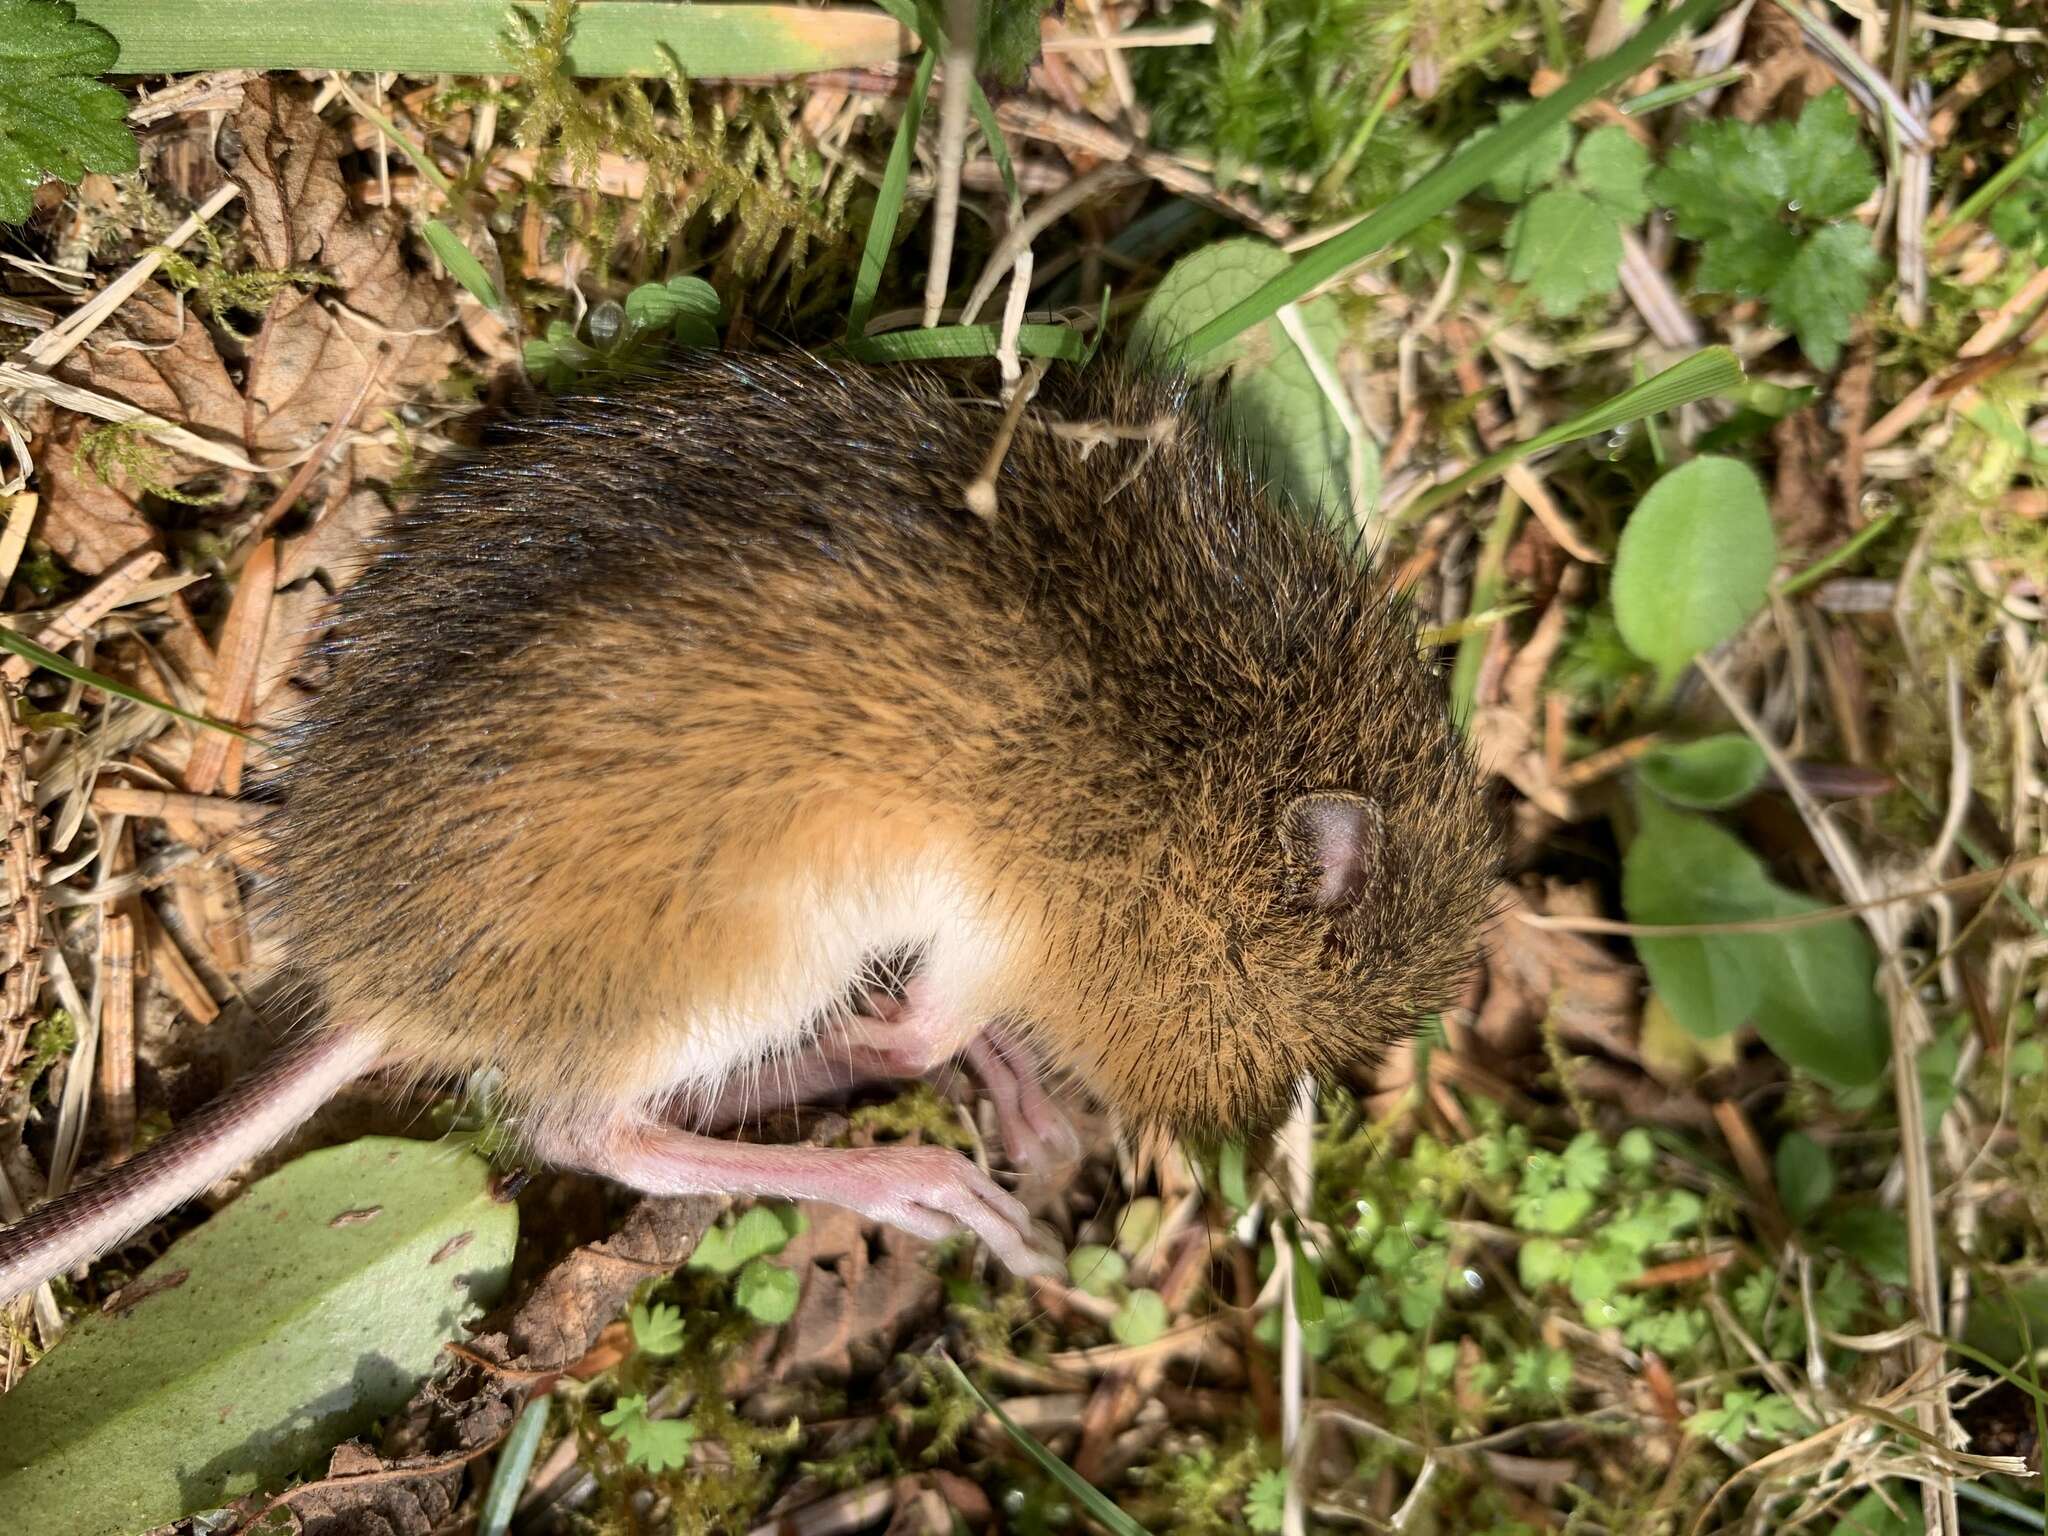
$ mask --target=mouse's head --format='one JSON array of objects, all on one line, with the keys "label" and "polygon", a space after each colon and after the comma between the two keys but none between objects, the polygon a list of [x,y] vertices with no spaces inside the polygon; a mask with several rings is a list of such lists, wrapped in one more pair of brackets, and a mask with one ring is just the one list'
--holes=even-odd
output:
[{"label": "mouse's head", "polygon": [[[1091,903],[1076,904],[1053,964],[1074,973],[1054,1047],[1126,1121],[1163,1127],[1193,1141],[1259,1133],[1281,1119],[1303,1079],[1338,1079],[1369,1063],[1458,996],[1494,906],[1500,858],[1495,811],[1445,703],[1442,681],[1420,655],[1414,615],[1343,534],[1278,505],[1197,432],[1136,462],[1104,451],[1072,469],[1087,515],[1038,569],[1087,568],[1087,591],[1052,590],[1069,609],[1098,608],[1076,680],[1060,698],[1092,727],[1078,751],[1041,759],[1045,816],[1071,847],[1114,846],[1114,856],[1087,862],[1108,918],[1098,933]],[[1074,743],[1072,726],[1056,720],[1044,737]],[[1056,820],[1065,805],[1081,825]]]},{"label": "mouse's head", "polygon": [[1373,1062],[1432,1013],[1454,1002],[1492,907],[1497,855],[1492,817],[1475,775],[1447,733],[1436,744],[1415,741],[1415,754],[1294,782],[1226,804],[1222,797],[1248,788],[1248,762],[1219,774],[1162,847],[1155,880],[1134,908],[1145,981],[1127,1010],[1110,1010],[1095,1085],[1128,1119],[1162,1126],[1193,1142],[1260,1134],[1282,1119],[1304,1078],[1328,1082]]}]

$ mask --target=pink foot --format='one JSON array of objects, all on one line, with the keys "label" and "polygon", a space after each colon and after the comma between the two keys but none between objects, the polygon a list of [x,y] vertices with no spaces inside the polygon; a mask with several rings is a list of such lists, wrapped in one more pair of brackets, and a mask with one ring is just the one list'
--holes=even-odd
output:
[{"label": "pink foot", "polygon": [[1061,1272],[1058,1243],[1036,1226],[1027,1209],[960,1154],[945,1148],[914,1146],[856,1149],[768,1146],[729,1142],[648,1123],[612,1122],[588,1136],[544,1138],[534,1149],[554,1162],[595,1173],[650,1193],[664,1195],[709,1194],[823,1201],[929,1240],[971,1232],[1014,1274],[1052,1275]]},{"label": "pink foot", "polygon": [[970,1042],[963,1056],[994,1104],[1003,1141],[1011,1162],[1021,1169],[1041,1171],[1073,1163],[1081,1154],[1080,1140],[1066,1116],[1040,1085],[1037,1066],[1024,1045],[993,1027]]}]

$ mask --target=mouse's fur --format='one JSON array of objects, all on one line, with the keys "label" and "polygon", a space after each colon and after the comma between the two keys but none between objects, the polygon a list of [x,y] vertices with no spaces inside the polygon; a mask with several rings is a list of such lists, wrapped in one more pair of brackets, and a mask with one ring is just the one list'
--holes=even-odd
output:
[{"label": "mouse's fur", "polygon": [[371,1060],[430,1072],[494,1067],[538,1146],[653,1188],[824,1194],[932,1233],[966,1221],[1027,1267],[1022,1210],[972,1170],[907,1150],[870,1178],[866,1161],[728,1157],[660,1130],[738,1079],[787,1069],[864,973],[907,954],[942,1057],[999,1021],[1127,1117],[1201,1140],[1258,1130],[1279,1116],[1299,1080],[1369,1060],[1449,995],[1473,953],[1497,857],[1490,816],[1406,616],[1341,536],[1271,502],[1202,427],[1181,390],[1094,370],[1035,404],[1002,461],[992,518],[965,510],[999,420],[927,376],[755,356],[701,355],[619,393],[563,400],[502,426],[486,449],[445,466],[342,601],[331,677],[282,744],[282,806],[269,819],[270,919],[321,1020],[312,1039],[215,1111],[0,1235],[0,1300],[99,1251],[246,1160]]},{"label": "mouse's fur", "polygon": [[[1128,1116],[1206,1137],[1256,1128],[1279,1112],[1299,1078],[1372,1057],[1446,997],[1473,952],[1496,857],[1483,798],[1405,617],[1341,538],[1270,502],[1182,411],[1180,392],[1112,377],[1040,402],[1003,459],[993,519],[965,512],[961,490],[981,469],[998,417],[925,377],[755,356],[701,355],[656,384],[554,404],[443,475],[349,595],[333,679],[287,745],[286,806],[273,827],[286,945],[337,1017],[376,1021],[399,1056],[442,1068],[494,1064],[531,1112],[567,1116],[674,1081],[695,1033],[752,1032],[702,1050],[705,1077],[787,1049],[862,959],[904,944],[925,949],[962,1012],[1024,1020],[1047,1055]],[[1365,797],[1379,821],[1368,874],[1347,907],[1318,910],[1313,859],[1284,834],[1288,803],[1316,790]],[[1050,419],[1182,425],[1163,440],[1078,441],[1043,429]]]}]

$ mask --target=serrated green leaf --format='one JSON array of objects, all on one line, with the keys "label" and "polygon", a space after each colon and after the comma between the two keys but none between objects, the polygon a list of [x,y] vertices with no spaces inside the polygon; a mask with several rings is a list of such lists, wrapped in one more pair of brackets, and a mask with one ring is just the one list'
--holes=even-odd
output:
[{"label": "serrated green leaf", "polygon": [[636,1349],[639,1353],[655,1357],[666,1357],[677,1353],[683,1342],[684,1332],[680,1310],[669,1304],[658,1304],[651,1308],[635,1305],[629,1309],[629,1321]]},{"label": "serrated green leaf", "polygon": [[[1564,166],[1572,151],[1573,131],[1568,123],[1559,123],[1538,135],[1486,179],[1487,192],[1498,201],[1516,204],[1553,181]],[[1504,103],[1498,113],[1499,127],[1508,129],[1517,117],[1529,110],[1530,102]],[[1465,146],[1478,141],[1478,135]]]},{"label": "serrated green leaf", "polygon": [[1847,216],[1876,191],[1879,183],[1875,165],[1845,91],[1833,88],[1810,101],[1795,123],[1772,123],[1765,128],[1779,140],[1785,179],[1782,193],[1793,210],[1809,221],[1825,221]]},{"label": "serrated green leaf", "polygon": [[1121,1345],[1136,1347],[1153,1342],[1165,1332],[1168,1322],[1168,1311],[1163,1298],[1155,1290],[1139,1289],[1131,1292],[1110,1320],[1109,1328],[1112,1335]]},{"label": "serrated green leaf", "polygon": [[697,1432],[695,1424],[687,1419],[653,1419],[647,1414],[647,1399],[643,1394],[620,1398],[615,1407],[600,1415],[599,1421],[625,1448],[628,1460],[647,1471],[657,1473],[684,1467]]},{"label": "serrated green leaf", "polygon": [[[1226,426],[1251,461],[1268,469],[1299,508],[1350,523],[1351,496],[1348,485],[1349,441],[1310,364],[1278,319],[1267,321],[1204,358],[1197,369],[1204,378],[1228,371],[1232,382],[1225,410]],[[1257,290],[1291,264],[1286,252],[1255,238],[1235,238],[1203,247],[1178,261],[1148,299],[1134,329],[1131,346],[1138,354],[1170,359],[1194,330]],[[1298,312],[1310,343],[1332,367],[1342,330],[1334,305],[1323,298],[1300,305]],[[1368,441],[1365,456],[1367,498],[1377,494],[1378,460]]]},{"label": "serrated green leaf", "polygon": [[1245,1497],[1244,1513],[1247,1526],[1253,1531],[1268,1536],[1283,1530],[1287,1485],[1286,1473],[1276,1470],[1266,1470],[1254,1479]]},{"label": "serrated green leaf", "polygon": [[1570,1252],[1555,1238],[1539,1237],[1522,1243],[1518,1256],[1518,1273],[1525,1290],[1536,1291],[1566,1278],[1571,1272],[1572,1260]]},{"label": "serrated green leaf", "polygon": [[1774,1156],[1774,1172],[1780,1203],[1795,1226],[1803,1226],[1823,1209],[1834,1193],[1835,1178],[1832,1160],[1824,1147],[1802,1132],[1793,1131],[1781,1139]]},{"label": "serrated green leaf", "polygon": [[466,1320],[502,1293],[517,1232],[516,1206],[493,1200],[485,1161],[448,1143],[372,1137],[300,1158],[262,1181],[171,1247],[139,1277],[134,1306],[83,1317],[14,1391],[0,1398],[0,1497],[9,1536],[125,1536],[273,1485],[319,1465],[332,1447],[405,1404]]},{"label": "serrated green leaf", "polygon": [[742,1267],[735,1285],[735,1299],[740,1307],[758,1322],[773,1327],[787,1322],[794,1314],[799,1299],[800,1285],[797,1277],[789,1268],[774,1264],[764,1258],[755,1258]]},{"label": "serrated green leaf", "polygon": [[129,104],[121,94],[95,78],[114,67],[119,51],[115,39],[102,28],[76,20],[73,6],[60,0],[0,0],[0,224],[20,223],[31,215],[35,191],[48,176],[73,183],[88,171],[116,174],[134,171],[140,162],[136,140],[124,121]]},{"label": "serrated green leaf", "polygon": [[1587,193],[1571,188],[1555,188],[1535,194],[1518,212],[1509,230],[1510,279],[1528,284],[1542,312],[1557,318],[1571,313],[1591,297],[1615,291],[1623,248],[1615,216]]},{"label": "serrated green leaf", "polygon": [[1859,224],[1846,222],[1822,228],[1805,241],[1767,292],[1772,320],[1794,331],[1807,357],[1821,370],[1833,369],[1865,306],[1882,265],[1869,231]]},{"label": "serrated green leaf", "polygon": [[1635,771],[1643,784],[1674,805],[1700,810],[1722,809],[1746,798],[1759,786],[1768,770],[1767,760],[1758,744],[1742,733],[1725,733],[1686,743],[1659,747],[1641,757]]},{"label": "serrated green leaf", "polygon": [[730,1275],[755,1259],[779,1253],[795,1233],[775,1207],[758,1205],[749,1209],[730,1227],[714,1227],[705,1234],[686,1266],[690,1269]]},{"label": "serrated green leaf", "polygon": [[1595,129],[1584,138],[1573,160],[1574,174],[1587,193],[1619,221],[1632,223],[1645,217],[1652,207],[1646,184],[1651,170],[1650,153],[1630,134],[1620,126],[1610,125]]},{"label": "serrated green leaf", "polygon": [[1763,489],[1749,466],[1731,459],[1703,455],[1660,478],[1627,521],[1618,546],[1611,592],[1616,621],[1629,648],[1657,666],[1666,690],[1695,656],[1732,636],[1762,604],[1776,556],[1775,537]]}]

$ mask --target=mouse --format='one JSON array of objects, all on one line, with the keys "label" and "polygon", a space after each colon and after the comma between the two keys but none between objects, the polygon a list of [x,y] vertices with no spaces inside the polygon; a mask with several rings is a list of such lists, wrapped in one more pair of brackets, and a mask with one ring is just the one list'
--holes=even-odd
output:
[{"label": "mouse", "polygon": [[1058,1246],[996,1178],[950,1147],[765,1145],[722,1134],[765,1109],[964,1062],[991,1098],[1009,1159],[1052,1164],[1076,1151],[1049,1085],[1070,1082],[1123,1123],[1210,1146],[1276,1126],[1303,1084],[1367,1065],[1455,995],[1492,908],[1499,828],[1408,609],[1346,526],[1296,510],[1226,444],[1205,387],[1106,360],[1048,374],[1019,417],[937,373],[790,354],[694,352],[635,377],[516,409],[433,473],[338,600],[325,683],[278,736],[261,905],[306,999],[290,1045],[164,1138],[0,1232],[0,1299],[87,1262],[257,1157],[359,1076],[490,1072],[530,1155],[646,1192],[825,1201],[928,1239],[970,1233],[1016,1274],[1054,1273]]}]

